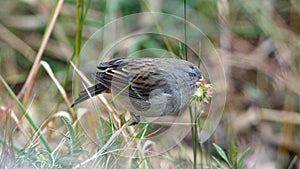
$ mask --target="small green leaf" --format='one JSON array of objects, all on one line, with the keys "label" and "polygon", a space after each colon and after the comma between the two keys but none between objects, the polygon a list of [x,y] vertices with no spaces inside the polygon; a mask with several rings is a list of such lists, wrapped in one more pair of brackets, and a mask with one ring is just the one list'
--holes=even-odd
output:
[{"label": "small green leaf", "polygon": [[136,139],[141,139],[145,134],[150,126],[149,124],[146,124],[140,132],[136,134],[138,135],[135,136]]},{"label": "small green leaf", "polygon": [[75,132],[73,127],[68,120],[64,117],[62,117],[62,119],[68,130],[70,135],[70,139],[72,142],[75,138]]},{"label": "small green leaf", "polygon": [[221,168],[224,169],[225,168],[221,163],[216,157],[212,156],[212,157]]},{"label": "small green leaf", "polygon": [[96,137],[99,141],[100,144],[105,144],[105,143],[111,136],[113,132],[114,127],[112,122],[110,122],[106,120],[101,117],[98,117],[99,124],[99,128],[96,131]]},{"label": "small green leaf", "polygon": [[26,154],[31,154],[36,150],[39,145],[40,144],[37,144],[33,146],[28,149],[28,153]]},{"label": "small green leaf", "polygon": [[74,140],[73,145],[75,147],[80,147],[82,144],[86,139],[87,138],[83,135],[79,136],[78,137],[78,138]]},{"label": "small green leaf", "polygon": [[230,155],[231,153],[231,161],[235,164],[233,164],[235,169],[236,168],[237,168],[238,150],[233,139],[232,139],[230,144],[231,150]]},{"label": "small green leaf", "polygon": [[213,145],[218,153],[221,157],[229,166],[230,168],[232,165],[230,161],[229,161],[226,154],[221,147],[220,147],[216,144],[213,143]]},{"label": "small green leaf", "polygon": [[237,165],[238,169],[243,169],[244,162],[245,158],[248,153],[250,149],[251,148],[247,148],[242,154],[239,160]]}]

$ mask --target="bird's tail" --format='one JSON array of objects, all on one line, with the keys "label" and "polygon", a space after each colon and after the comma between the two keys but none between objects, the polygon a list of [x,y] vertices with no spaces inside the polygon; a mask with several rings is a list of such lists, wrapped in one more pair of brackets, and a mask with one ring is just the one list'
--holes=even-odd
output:
[{"label": "bird's tail", "polygon": [[95,85],[86,89],[81,91],[79,94],[79,96],[74,102],[71,106],[72,107],[73,107],[79,103],[80,103],[92,97],[101,93],[105,90],[106,90],[106,87],[99,83]]}]

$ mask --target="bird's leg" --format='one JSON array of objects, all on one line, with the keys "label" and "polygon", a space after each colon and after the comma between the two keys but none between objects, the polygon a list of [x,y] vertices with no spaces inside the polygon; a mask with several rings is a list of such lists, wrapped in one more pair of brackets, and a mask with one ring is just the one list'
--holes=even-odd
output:
[{"label": "bird's leg", "polygon": [[140,121],[140,116],[136,116],[136,115],[130,112],[131,118],[128,120],[130,121],[128,121],[130,126],[138,124]]}]

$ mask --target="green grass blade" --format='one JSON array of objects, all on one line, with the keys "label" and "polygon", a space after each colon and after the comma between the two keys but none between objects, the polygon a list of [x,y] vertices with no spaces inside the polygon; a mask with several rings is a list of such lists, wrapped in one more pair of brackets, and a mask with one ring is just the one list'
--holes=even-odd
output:
[{"label": "green grass blade", "polygon": [[251,148],[247,148],[242,154],[237,164],[238,169],[243,169],[244,162],[245,158],[248,153],[250,149]]},{"label": "green grass blade", "polygon": [[228,158],[227,157],[227,156],[223,149],[216,144],[214,142],[213,145],[215,148],[217,152],[221,157],[229,166],[230,168],[232,165]]},{"label": "green grass blade", "polygon": [[223,169],[225,169],[225,168],[222,164],[216,157],[212,156],[213,160]]},{"label": "green grass blade", "polygon": [[72,141],[75,140],[75,133],[74,129],[68,120],[69,119],[67,119],[64,117],[62,117],[62,119],[69,132],[70,136],[70,140]]},{"label": "green grass blade", "polygon": [[21,111],[24,115],[25,117],[33,128],[37,133],[41,139],[41,140],[45,146],[47,148],[48,152],[52,152],[52,148],[50,146],[48,142],[41,132],[40,133],[39,127],[35,123],[28,113],[27,112],[25,108],[15,94],[6,82],[0,74],[0,79],[1,81],[4,85],[6,89],[12,97],[14,99],[21,110]]}]

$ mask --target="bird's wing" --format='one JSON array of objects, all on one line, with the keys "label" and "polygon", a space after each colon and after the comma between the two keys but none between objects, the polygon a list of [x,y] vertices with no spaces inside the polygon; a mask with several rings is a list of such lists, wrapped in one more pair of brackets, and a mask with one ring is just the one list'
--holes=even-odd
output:
[{"label": "bird's wing", "polygon": [[106,71],[106,69],[112,69],[119,66],[119,64],[125,60],[127,59],[125,58],[120,58],[118,59],[117,59],[107,62],[100,63],[97,67],[99,69],[103,71],[103,72],[98,73],[94,74],[95,78],[101,83],[99,83],[80,92],[78,97],[71,106],[72,107],[90,98],[103,92],[104,90],[109,89],[110,89],[111,85],[111,81],[112,77],[108,74],[106,73],[102,73]]},{"label": "bird's wing", "polygon": [[132,98],[138,99],[141,100],[145,100],[147,99],[142,97],[137,93],[132,91],[131,85],[132,85],[127,72],[121,71],[123,70],[113,69],[107,68],[105,71],[101,72],[94,73],[93,75],[96,80],[104,86],[110,89],[113,93],[114,94],[121,94],[125,96],[129,96]]},{"label": "bird's wing", "polygon": [[172,89],[170,85],[170,81],[174,81],[171,83],[176,83],[172,75],[161,69],[150,60],[140,59],[136,59],[120,58],[107,62],[101,63],[97,66],[100,71],[94,74],[94,78],[106,87],[111,89],[112,91],[121,92],[120,94],[136,99],[148,101],[150,96],[151,92],[156,89],[162,90],[161,93],[163,94],[172,95]]},{"label": "bird's wing", "polygon": [[131,84],[130,89],[131,87],[132,92],[136,93],[140,96],[147,99],[148,100],[152,91],[155,90],[162,90],[160,91],[163,95],[164,93],[168,94],[170,93],[171,87],[169,83],[168,84],[169,81],[163,78],[165,72],[161,71],[157,72],[148,71],[146,72],[141,72],[132,78]]}]

